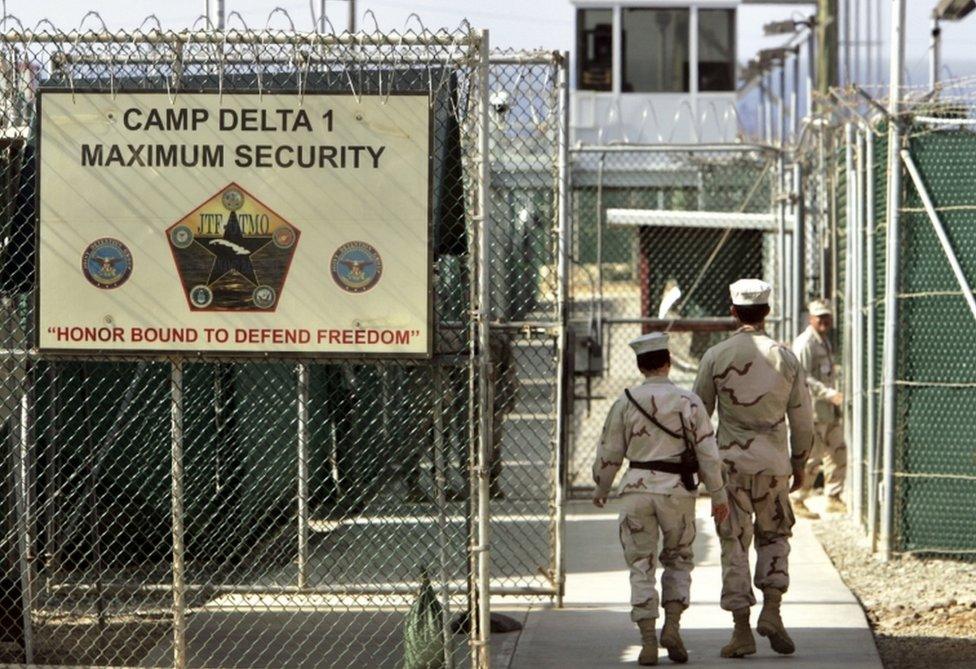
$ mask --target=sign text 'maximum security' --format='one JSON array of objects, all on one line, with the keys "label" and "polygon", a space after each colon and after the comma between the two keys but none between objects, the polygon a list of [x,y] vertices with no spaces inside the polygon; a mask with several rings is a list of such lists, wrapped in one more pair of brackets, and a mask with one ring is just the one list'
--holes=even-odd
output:
[{"label": "sign text 'maximum security'", "polygon": [[332,133],[336,122],[332,108],[319,115],[310,115],[306,109],[221,108],[215,112],[199,107],[169,108],[150,108],[130,107],[121,112],[121,124],[125,131],[145,136],[145,132],[181,133],[210,132],[211,136],[215,133],[233,133],[232,137],[240,140],[240,133],[262,133],[262,141],[251,143],[181,143],[168,139],[156,143],[133,142],[81,144],[79,159],[82,167],[210,167],[217,168],[232,165],[241,168],[291,168],[378,169],[386,146],[361,144],[268,144],[268,136],[278,133]]},{"label": "sign text 'maximum security'", "polygon": [[82,167],[210,167],[217,168],[232,164],[241,168],[326,168],[379,169],[385,146],[357,145],[299,145],[241,144],[231,147],[220,144],[80,144],[80,163]]}]

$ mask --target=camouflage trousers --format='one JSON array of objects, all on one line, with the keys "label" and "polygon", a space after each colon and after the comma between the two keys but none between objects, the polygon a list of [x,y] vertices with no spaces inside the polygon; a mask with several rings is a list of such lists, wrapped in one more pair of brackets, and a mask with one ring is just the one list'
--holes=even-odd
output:
[{"label": "camouflage trousers", "polygon": [[755,586],[761,590],[772,588],[785,593],[789,585],[788,557],[790,550],[789,540],[795,520],[789,500],[789,476],[728,474],[727,492],[729,497],[730,515],[718,528],[722,551],[722,571],[723,581],[721,604],[722,609],[733,611],[754,605],[756,601],[750,578],[749,550],[754,538],[757,556],[754,580]]},{"label": "camouflage trousers", "polygon": [[[693,567],[692,546],[696,536],[695,519],[695,498],[691,496],[676,496],[652,493],[623,494],[619,533],[625,559],[630,571],[632,621],[636,622],[644,619],[657,618],[659,603],[680,602],[685,608],[689,605],[690,573]],[[656,589],[655,564],[659,535],[663,538],[658,558],[663,568],[660,600]]]},{"label": "camouflage trousers", "polygon": [[846,476],[847,456],[847,451],[843,436],[843,423],[839,420],[815,423],[815,435],[813,448],[805,468],[804,484],[797,495],[797,499],[804,499],[810,495],[818,472],[822,463],[824,470],[824,493],[829,496],[838,496],[842,493]]}]

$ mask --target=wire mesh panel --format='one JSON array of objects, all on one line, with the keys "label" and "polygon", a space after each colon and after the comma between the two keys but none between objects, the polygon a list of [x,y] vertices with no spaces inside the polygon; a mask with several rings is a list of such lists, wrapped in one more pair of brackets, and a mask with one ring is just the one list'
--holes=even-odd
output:
[{"label": "wire mesh panel", "polygon": [[561,133],[565,127],[558,86],[565,78],[566,61],[560,54],[544,53],[535,55],[495,53],[490,70],[491,184],[491,321],[490,350],[493,386],[491,487],[492,505],[492,592],[500,594],[557,594],[557,437],[558,337],[560,332],[558,244],[561,184],[557,170]]},{"label": "wire mesh panel", "polygon": [[[856,492],[864,506],[859,518],[872,537],[886,529],[886,515],[892,519],[890,535],[880,537],[885,552],[911,552],[971,556],[976,554],[971,523],[976,473],[968,438],[974,380],[968,361],[976,312],[970,286],[976,267],[972,267],[973,145],[972,81],[949,82],[935,91],[903,92],[900,147],[894,168],[888,164],[888,121],[860,124],[856,151],[864,154],[862,200],[854,204],[874,213],[864,219],[860,273],[848,276],[850,249],[842,245],[838,264],[839,293],[862,296],[865,321],[863,330],[849,338],[850,360],[864,360],[860,370],[848,370],[849,386],[864,388],[863,429],[852,434],[853,450],[861,460],[865,486]],[[897,226],[885,209],[893,175],[900,177]],[[854,192],[850,183],[841,185],[833,195],[838,210],[852,211],[841,198]],[[895,305],[898,312],[889,336],[885,334],[886,300]],[[839,95],[843,107],[856,109],[863,96]],[[888,261],[896,257],[896,283],[888,286]],[[892,398],[890,433],[883,420],[888,397]],[[885,348],[891,348],[890,367],[885,364]]]},{"label": "wire mesh panel", "polygon": [[972,219],[976,198],[973,186],[976,169],[972,159],[976,138],[968,128],[925,124],[915,127],[908,140],[908,149],[949,243],[947,253],[923,204],[922,195],[913,178],[907,179],[902,216],[902,278],[899,290],[900,343],[897,379],[899,385],[896,469],[898,500],[898,548],[909,551],[976,552],[976,546],[970,526],[975,511],[973,493],[976,482],[976,464],[972,457],[969,419],[976,394],[976,377],[969,361],[976,318],[951,267],[948,253],[957,257],[964,277],[976,277]]},{"label": "wire mesh panel", "polygon": [[[3,425],[0,566],[0,662],[104,666],[427,667],[485,663],[484,594],[476,586],[477,500],[479,408],[473,391],[478,382],[472,313],[477,313],[476,258],[479,214],[488,208],[483,195],[485,89],[477,72],[487,64],[481,35],[470,31],[330,35],[269,31],[107,33],[102,29],[63,33],[47,24],[38,31],[9,32],[0,38],[3,102],[2,309]],[[433,357],[421,360],[172,357],[137,360],[102,356],[56,357],[32,351],[38,271],[34,258],[38,161],[36,93],[40,88],[113,94],[122,89],[165,93],[171,103],[184,91],[366,95],[425,94],[430,105]],[[551,504],[549,425],[513,440],[511,470],[522,457],[533,460],[525,475],[501,481],[520,521]],[[524,189],[544,222],[553,215],[553,153],[543,158],[549,131],[539,130],[538,173]],[[550,556],[546,517],[521,556],[521,539],[512,540],[511,579]],[[552,260],[551,225],[518,236],[526,263],[541,277]],[[517,374],[544,373],[550,362],[531,335],[518,336],[510,347]],[[517,424],[520,414],[551,413],[544,391],[512,400],[506,421]],[[547,288],[513,288],[523,315],[546,309]],[[519,427],[506,425],[498,433],[520,435]],[[513,395],[502,383],[496,393],[501,400]],[[524,492],[541,480],[538,498]],[[532,459],[518,452],[521,443],[532,449]]]},{"label": "wire mesh panel", "polygon": [[[627,341],[648,330],[672,331],[673,378],[689,386],[702,354],[735,326],[729,316],[728,285],[741,277],[761,277],[778,286],[787,274],[780,260],[779,241],[791,223],[774,204],[774,196],[780,191],[781,165],[774,151],[749,146],[701,147],[639,147],[611,146],[574,149],[572,166],[571,215],[573,220],[572,275],[575,392],[572,451],[568,469],[572,486],[592,487],[590,470],[606,412],[624,388],[640,379]],[[772,323],[782,317],[784,305],[773,302]]]}]

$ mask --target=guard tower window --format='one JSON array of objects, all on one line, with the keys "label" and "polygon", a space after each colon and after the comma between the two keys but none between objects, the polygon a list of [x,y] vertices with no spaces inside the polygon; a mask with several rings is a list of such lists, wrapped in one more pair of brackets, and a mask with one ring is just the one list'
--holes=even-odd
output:
[{"label": "guard tower window", "polygon": [[689,35],[690,9],[666,9],[628,8],[623,10],[622,39],[622,92],[689,92]]},{"label": "guard tower window", "polygon": [[735,9],[700,9],[698,13],[698,91],[733,91],[735,87]]},{"label": "guard tower window", "polygon": [[577,60],[578,64],[577,87],[582,90],[611,91],[613,85],[612,76],[613,64],[613,12],[608,9],[582,9],[577,11]]}]

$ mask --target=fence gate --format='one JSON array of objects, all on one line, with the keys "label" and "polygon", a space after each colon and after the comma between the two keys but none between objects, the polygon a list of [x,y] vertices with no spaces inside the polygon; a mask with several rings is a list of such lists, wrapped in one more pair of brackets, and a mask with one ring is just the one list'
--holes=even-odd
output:
[{"label": "fence gate", "polygon": [[488,248],[490,329],[492,467],[490,471],[492,594],[559,598],[562,579],[560,548],[562,495],[561,458],[563,389],[563,320],[567,275],[559,259],[567,221],[563,197],[565,180],[567,55],[553,52],[492,54],[489,89],[491,216]]},{"label": "fence gate", "polygon": [[735,327],[729,313],[728,284],[741,277],[762,277],[774,285],[772,321],[781,339],[790,329],[792,290],[790,257],[796,207],[787,197],[776,198],[777,193],[787,193],[787,173],[777,152],[766,147],[743,145],[632,146],[614,145],[576,147],[572,152],[570,200],[573,233],[571,251],[571,329],[574,388],[569,480],[573,488],[592,488],[591,469],[606,412],[625,387],[640,381],[628,340],[652,329],[672,332],[673,381],[690,388],[701,354]]},{"label": "fence gate", "polygon": [[[503,465],[494,528],[509,557],[498,558],[498,586],[552,591],[553,577],[555,388],[546,377],[555,367],[558,280],[553,259],[558,208],[554,159],[560,140],[557,62],[505,66],[489,77],[486,33],[430,31],[341,35],[249,30],[109,33],[101,25],[64,33],[47,24],[36,31],[12,30],[0,36],[2,224],[0,319],[3,347],[0,561],[0,662],[102,666],[399,667],[485,665],[487,571],[480,547],[487,534],[489,447],[479,442],[483,393],[494,391],[501,410]],[[232,95],[278,96],[308,106],[313,95],[345,96],[348,104],[379,104],[401,95],[422,95],[430,110],[430,166],[432,356],[405,361],[378,357],[331,359],[275,354],[246,358],[171,354],[134,358],[93,350],[69,356],[38,352],[36,327],[39,278],[35,252],[40,161],[38,91],[61,91],[64,106],[88,94],[157,93],[160,109],[174,108],[190,93],[215,95],[232,108]],[[131,202],[133,222],[170,216],[142,208],[165,199],[171,156],[122,148],[118,166],[110,149],[85,157],[96,168],[135,174],[151,197]],[[83,256],[89,243],[67,232],[60,239],[77,268],[92,261],[107,290],[139,272],[163,271],[142,259],[143,246],[102,245]],[[518,94],[517,118],[534,120],[531,134],[487,115],[489,88],[514,75],[537,95]],[[214,264],[247,277],[254,236],[241,214],[242,230],[210,238]],[[513,264],[512,282],[484,284],[489,273],[482,221],[490,198],[502,211],[491,219],[511,251],[490,260]],[[352,294],[376,274],[358,245],[329,272],[329,250],[321,256],[323,282],[344,281]],[[510,360],[521,386],[516,396],[505,395],[504,374],[489,383],[485,342],[498,334],[496,360]],[[488,151],[525,140],[535,144],[514,163],[489,175]],[[329,163],[368,159],[363,150],[331,148],[291,157]],[[281,253],[314,231],[276,222],[271,242]],[[246,166],[262,179],[284,155],[252,146]],[[189,308],[206,309],[221,292],[209,281],[186,288]],[[167,231],[176,265],[200,234],[176,226]],[[139,118],[88,117],[81,126],[98,133]],[[268,309],[281,290],[258,287],[248,305]],[[238,191],[215,204],[236,212],[244,196]],[[509,306],[489,327],[484,316],[490,304]],[[378,123],[370,130],[396,137],[395,129]],[[246,144],[251,131],[241,126],[235,140]],[[160,125],[192,122],[162,115]],[[298,127],[293,143],[309,141]]]}]

